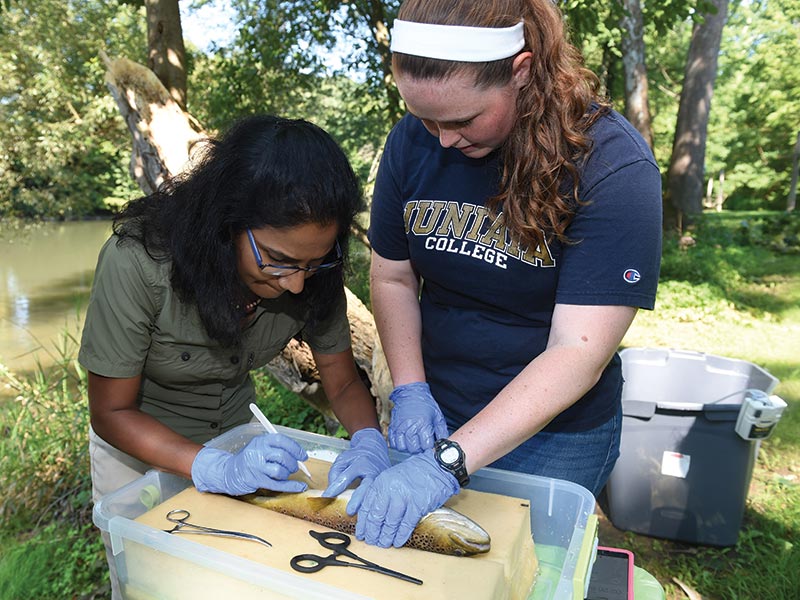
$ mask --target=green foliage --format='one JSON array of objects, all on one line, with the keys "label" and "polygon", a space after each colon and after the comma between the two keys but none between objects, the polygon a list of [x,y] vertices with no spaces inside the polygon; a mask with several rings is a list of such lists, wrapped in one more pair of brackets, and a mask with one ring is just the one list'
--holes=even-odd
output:
[{"label": "green foliage", "polygon": [[667,280],[660,284],[657,310],[663,318],[681,322],[689,322],[698,321],[707,322],[734,319],[735,308],[721,289],[708,283],[692,284],[686,281],[675,281]]},{"label": "green foliage", "polygon": [[[104,85],[98,50],[146,62],[145,23],[142,0],[13,0],[0,14],[0,215],[68,217],[107,211],[139,193],[128,174],[130,138]],[[220,129],[236,117],[260,111],[310,119],[327,129],[345,149],[362,180],[366,180],[396,111],[387,95],[384,68],[375,38],[376,22],[391,24],[400,0],[342,2],[338,0],[235,0],[237,36],[231,45],[206,54],[195,50],[188,55],[190,109],[209,130]],[[724,171],[728,208],[781,209],[786,203],[800,101],[800,68],[796,67],[800,40],[797,35],[798,7],[792,0],[734,2],[725,30],[709,127],[706,167],[708,178]],[[706,9],[704,0],[643,3],[650,95],[656,158],[664,171],[669,163],[685,59],[694,18]],[[588,66],[600,75],[617,109],[624,105],[620,26],[622,3],[593,0],[561,0],[571,34],[586,55]]]},{"label": "green foliage", "polygon": [[[275,67],[275,58],[268,53],[278,51],[267,46],[265,40],[252,33],[249,27],[244,27],[232,48],[217,49],[209,55],[198,54],[193,56],[189,82],[189,110],[210,130],[223,129],[234,119],[257,112],[273,113],[292,118],[302,118],[314,122],[330,133],[344,149],[361,180],[366,181],[377,152],[382,146],[391,124],[386,117],[387,105],[386,94],[381,91],[376,92],[369,84],[341,74],[324,74],[320,68],[297,70]],[[262,23],[255,30],[260,31],[266,26]]]},{"label": "green foliage", "polygon": [[778,210],[785,208],[791,174],[792,152],[800,125],[797,120],[800,109],[800,68],[796,59],[800,51],[800,36],[797,31],[800,12],[797,2],[790,0],[771,0],[742,3],[733,11],[725,28],[718,76],[710,119],[707,152],[707,173],[712,177],[723,170],[725,174],[726,207],[737,210],[767,209]]},{"label": "green foliage", "polygon": [[[256,2],[245,0],[231,0],[238,13],[239,35],[236,46],[272,74],[274,89],[294,89],[296,76],[330,74],[334,76],[346,75],[362,83],[363,98],[373,97],[379,102],[370,102],[372,116],[386,123],[394,122],[399,107],[390,106],[385,85],[385,74],[375,35],[379,23],[386,25],[390,24],[400,4],[399,0],[382,1],[360,0],[345,2],[341,0],[263,0]],[[325,60],[335,53],[341,60],[341,68]]]},{"label": "green foliage", "polygon": [[800,213],[784,213],[773,214],[758,214],[742,220],[736,234],[736,241],[739,246],[759,246],[767,248],[773,251],[788,254],[800,254]]},{"label": "green foliage", "polygon": [[89,523],[76,527],[65,523],[53,522],[40,529],[31,537],[17,544],[13,539],[0,539],[0,598],[19,600],[35,600],[47,598],[70,598],[89,597],[97,588],[100,581],[108,578],[104,547],[96,529]]},{"label": "green foliage", "polygon": [[64,218],[106,211],[106,198],[129,197],[134,189],[127,171],[130,148],[129,136],[104,85],[104,69],[98,55],[100,49],[137,58],[144,55],[144,18],[130,6],[120,6],[117,1],[73,0],[66,2],[51,0],[16,0],[0,16],[0,200],[0,216],[12,215],[25,217],[56,216]]},{"label": "green foliage", "polygon": [[79,521],[91,501],[88,452],[88,406],[85,374],[74,358],[78,344],[74,337],[65,333],[53,367],[47,371],[41,368],[29,376],[17,376],[0,363],[0,379],[17,394],[10,406],[3,406],[3,428],[0,440],[0,488],[3,492],[0,502],[0,523],[5,528],[28,528],[56,517]]},{"label": "green foliage", "polygon": [[700,219],[691,233],[692,244],[681,243],[677,236],[667,235],[664,241],[658,303],[659,317],[680,322],[723,322],[742,323],[746,315],[764,319],[779,308],[776,304],[774,294],[759,292],[757,287],[762,286],[769,265],[774,265],[774,253],[791,255],[799,253],[798,236],[800,229],[800,214],[758,212],[754,213],[722,214],[708,213]]},{"label": "green foliage", "polygon": [[345,282],[348,288],[368,307],[370,306],[369,275],[370,261],[370,250],[359,240],[351,239],[350,250],[350,263]]},{"label": "green foliage", "polygon": [[[708,129],[706,153],[706,177],[718,180],[720,172],[724,173],[725,208],[740,210],[768,209],[779,210],[786,206],[791,170],[792,152],[798,128],[797,115],[800,110],[800,71],[794,58],[800,51],[800,39],[797,35],[798,12],[797,3],[790,0],[731,2],[730,15],[724,29]],[[668,3],[644,3],[644,12],[650,107],[655,138],[655,157],[665,173],[671,157],[678,104],[684,74],[686,55],[693,24],[692,17],[703,11],[677,1]],[[609,89],[618,109],[622,108],[620,61],[599,69],[596,50],[590,66],[610,78]],[[713,195],[717,193],[719,182],[715,181]]]},{"label": "green foliage", "polygon": [[292,392],[286,388],[263,368],[252,373],[256,389],[257,403],[262,411],[273,424],[280,425],[322,434],[327,433],[323,416]]},{"label": "green foliage", "polygon": [[732,240],[726,239],[732,235],[727,230],[717,231],[713,230],[709,231],[702,220],[694,232],[695,244],[687,247],[681,244],[676,235],[665,235],[662,258],[661,273],[661,281],[684,281],[693,285],[705,284],[716,287],[724,292],[731,290],[740,282],[741,277],[737,268],[731,260],[731,253],[737,253],[736,259],[748,260],[738,248],[732,247]]}]

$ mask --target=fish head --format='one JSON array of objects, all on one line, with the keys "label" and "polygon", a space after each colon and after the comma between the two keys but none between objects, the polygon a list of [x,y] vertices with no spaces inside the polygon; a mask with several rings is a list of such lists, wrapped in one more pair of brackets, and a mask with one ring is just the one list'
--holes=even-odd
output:
[{"label": "fish head", "polygon": [[485,530],[472,520],[462,514],[447,508],[443,507],[425,516],[418,526],[416,531],[430,538],[440,549],[435,551],[456,556],[469,556],[489,552],[491,545],[490,535]]},{"label": "fish head", "polygon": [[480,533],[470,529],[464,528],[463,529],[451,531],[449,535],[450,540],[456,550],[452,554],[459,556],[467,556],[489,552],[491,545],[488,533],[481,529]]}]

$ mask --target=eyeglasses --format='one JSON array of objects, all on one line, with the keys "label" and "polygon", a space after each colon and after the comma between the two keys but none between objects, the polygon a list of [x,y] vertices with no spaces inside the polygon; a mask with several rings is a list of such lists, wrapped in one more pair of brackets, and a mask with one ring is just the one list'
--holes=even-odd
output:
[{"label": "eyeglasses", "polygon": [[247,227],[246,231],[253,254],[259,269],[266,275],[279,278],[284,277],[303,271],[306,276],[310,276],[318,272],[328,270],[336,267],[342,264],[342,254],[338,239],[335,244],[336,260],[318,265],[304,267],[295,265],[277,265],[263,262],[262,256],[257,246],[251,230]]}]

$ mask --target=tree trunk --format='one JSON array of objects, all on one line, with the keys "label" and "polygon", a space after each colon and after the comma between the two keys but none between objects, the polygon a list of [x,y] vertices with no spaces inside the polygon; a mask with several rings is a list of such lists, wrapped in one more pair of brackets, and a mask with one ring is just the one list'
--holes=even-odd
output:
[{"label": "tree trunk", "polygon": [[717,68],[717,62],[723,27],[727,18],[728,0],[711,0],[717,12],[706,14],[703,22],[695,24],[688,53],[673,146],[672,156],[668,173],[668,188],[671,202],[680,213],[687,217],[684,222],[702,211],[705,151],[709,114]]},{"label": "tree trunk", "polygon": [[124,58],[112,60],[102,51],[101,57],[107,67],[106,82],[131,133],[133,144],[130,168],[132,177],[145,194],[151,194],[168,178],[181,172],[185,167],[194,144],[206,137],[199,123],[189,114],[184,112],[152,71],[139,64]]},{"label": "tree trunk", "polygon": [[[190,162],[193,145],[207,137],[195,119],[181,109],[155,75],[148,68],[123,58],[111,60],[103,52],[101,56],[107,67],[106,82],[133,137],[134,154],[131,162],[135,179],[145,194],[151,193],[167,178],[178,174]],[[380,422],[385,434],[392,406],[388,399],[393,385],[381,350],[373,316],[353,293],[346,289],[353,352],[358,369],[375,399]],[[310,349],[306,344],[292,340],[282,352],[265,367],[285,386],[296,393],[325,416],[330,431],[334,432],[338,425],[322,388]]]},{"label": "tree trunk", "polygon": [[186,109],[187,87],[185,49],[184,45],[178,0],[145,0],[147,20],[148,44],[148,66],[164,85],[170,95],[181,109]]},{"label": "tree trunk", "polygon": [[647,70],[645,60],[645,46],[643,34],[643,21],[640,0],[621,0],[625,14],[620,21],[623,32],[621,47],[623,56],[625,83],[625,116],[642,135],[652,151],[654,144],[654,140],[648,98],[648,85]]},{"label": "tree trunk", "polygon": [[617,61],[617,57],[612,50],[610,44],[605,44],[603,48],[601,63],[597,74],[600,80],[601,85],[601,89],[600,93],[612,100],[616,82],[615,70],[614,66]]},{"label": "tree trunk", "polygon": [[798,132],[793,154],[793,163],[791,179],[790,189],[787,201],[787,212],[791,212],[795,210],[796,206],[796,200],[798,180],[798,172],[800,169],[800,132]]}]

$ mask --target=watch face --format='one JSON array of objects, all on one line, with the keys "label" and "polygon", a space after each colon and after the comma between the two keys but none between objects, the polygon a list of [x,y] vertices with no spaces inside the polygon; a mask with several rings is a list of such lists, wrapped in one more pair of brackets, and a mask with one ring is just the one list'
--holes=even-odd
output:
[{"label": "watch face", "polygon": [[453,464],[457,462],[459,457],[459,453],[457,449],[451,446],[446,448],[440,453],[440,457],[442,461],[448,464]]}]

